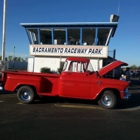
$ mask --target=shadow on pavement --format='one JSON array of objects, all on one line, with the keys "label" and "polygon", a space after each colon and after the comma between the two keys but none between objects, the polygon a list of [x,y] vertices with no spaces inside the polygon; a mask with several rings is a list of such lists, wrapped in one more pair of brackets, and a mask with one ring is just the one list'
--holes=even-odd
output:
[{"label": "shadow on pavement", "polygon": [[[130,93],[132,94],[130,99],[128,100],[123,100],[119,101],[118,106],[116,108],[117,110],[122,109],[130,109],[137,108],[139,107],[140,109],[140,82],[138,78],[133,78],[132,81],[132,86],[131,86],[128,88]],[[73,104],[76,106],[77,105],[81,105],[92,106],[97,105],[97,103],[94,99],[94,101],[89,100],[73,99],[64,98],[56,97],[40,97],[42,98],[38,98],[31,104],[45,104],[52,103]],[[0,90],[0,94],[15,94],[13,93],[2,90]]]},{"label": "shadow on pavement", "polygon": [[138,106],[140,110],[140,94],[138,93],[133,94],[132,92],[131,98],[129,100],[125,100],[124,102],[124,100],[120,101],[116,109],[131,109],[138,108]]},{"label": "shadow on pavement", "polygon": [[13,92],[6,91],[4,90],[0,90],[0,94],[13,94]]}]

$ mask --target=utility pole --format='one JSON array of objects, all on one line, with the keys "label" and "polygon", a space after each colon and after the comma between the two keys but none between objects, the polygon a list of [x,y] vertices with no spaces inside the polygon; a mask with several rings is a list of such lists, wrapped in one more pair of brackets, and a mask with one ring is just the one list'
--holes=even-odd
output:
[{"label": "utility pole", "polygon": [[2,70],[5,70],[5,52],[6,38],[6,0],[4,0],[3,9],[3,27],[2,40]]},{"label": "utility pole", "polygon": [[15,46],[12,48],[14,48],[13,61],[13,67],[15,70]]}]

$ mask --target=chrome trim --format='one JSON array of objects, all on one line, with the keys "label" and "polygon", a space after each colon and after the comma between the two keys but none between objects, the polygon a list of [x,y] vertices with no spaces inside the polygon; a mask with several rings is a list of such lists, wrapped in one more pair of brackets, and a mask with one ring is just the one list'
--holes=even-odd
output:
[{"label": "chrome trim", "polygon": [[0,86],[0,90],[3,90],[3,88],[4,87]]},{"label": "chrome trim", "polygon": [[131,96],[132,95],[128,92],[124,91],[125,95],[123,98],[123,99],[128,100]]}]

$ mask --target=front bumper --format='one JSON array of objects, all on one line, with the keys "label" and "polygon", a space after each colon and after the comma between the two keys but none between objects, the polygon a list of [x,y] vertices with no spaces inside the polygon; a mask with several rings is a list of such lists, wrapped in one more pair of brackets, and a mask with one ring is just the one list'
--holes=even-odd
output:
[{"label": "front bumper", "polygon": [[0,90],[3,90],[3,86],[0,86]]},{"label": "front bumper", "polygon": [[3,90],[4,88],[3,84],[0,78],[0,90]]},{"label": "front bumper", "polygon": [[1,81],[0,82],[0,90],[3,90],[3,85]]},{"label": "front bumper", "polygon": [[123,91],[122,95],[123,93],[122,99],[127,100],[131,97],[131,94],[127,91]]}]

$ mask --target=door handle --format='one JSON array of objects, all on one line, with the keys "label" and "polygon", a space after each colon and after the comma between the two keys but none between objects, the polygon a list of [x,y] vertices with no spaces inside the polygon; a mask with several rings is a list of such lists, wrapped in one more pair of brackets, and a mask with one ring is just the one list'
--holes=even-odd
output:
[{"label": "door handle", "polygon": [[97,83],[99,86],[102,82],[101,81],[97,81]]},{"label": "door handle", "polygon": [[67,73],[67,75],[71,75],[71,73]]}]

